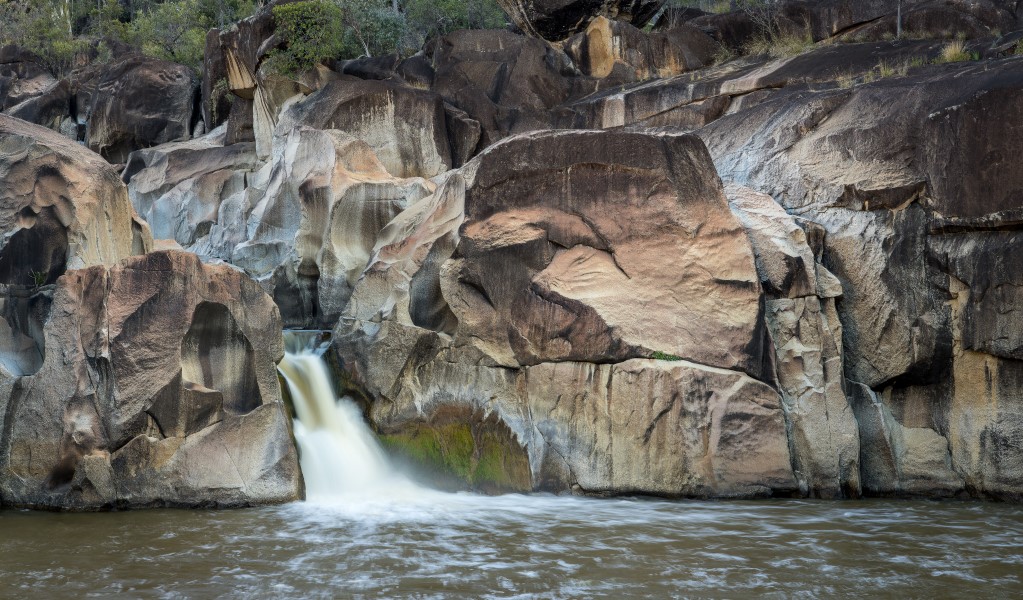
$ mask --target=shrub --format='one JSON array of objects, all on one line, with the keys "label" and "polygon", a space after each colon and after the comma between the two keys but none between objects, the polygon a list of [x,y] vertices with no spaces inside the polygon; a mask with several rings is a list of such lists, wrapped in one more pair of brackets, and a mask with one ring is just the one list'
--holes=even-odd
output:
[{"label": "shrub", "polygon": [[770,32],[761,34],[751,39],[743,48],[744,52],[749,55],[766,55],[776,58],[781,58],[795,56],[806,52],[814,47],[814,43],[808,28],[800,33],[774,33]]},{"label": "shrub", "polygon": [[974,57],[971,54],[965,51],[965,45],[963,40],[953,40],[946,44],[943,48],[936,62],[940,64],[968,61]]},{"label": "shrub", "polygon": [[15,44],[32,52],[39,56],[45,67],[57,76],[64,76],[74,66],[75,56],[88,49],[88,43],[74,38],[71,34],[71,15],[64,3],[50,0],[38,0],[35,2],[27,3],[0,1],[0,38],[3,44]]},{"label": "shrub", "polygon": [[651,358],[656,360],[671,361],[680,361],[684,360],[682,357],[668,353],[663,352],[659,351],[652,352]]},{"label": "shrub", "polygon": [[413,51],[418,50],[426,40],[461,29],[494,29],[506,27],[506,16],[494,0],[407,0],[402,7],[407,19],[409,35],[405,42]]},{"label": "shrub", "polygon": [[197,72],[201,71],[204,56],[206,31],[212,25],[201,11],[198,0],[184,0],[179,2],[168,2],[158,5],[150,11],[132,22],[132,42],[141,47],[144,53],[150,56],[186,65]]},{"label": "shrub", "polygon": [[324,0],[309,0],[275,7],[273,13],[278,35],[286,42],[286,48],[274,51],[269,60],[269,68],[274,71],[286,74],[294,74],[308,69],[324,59],[340,56],[344,52],[345,28],[342,10],[335,4]]}]

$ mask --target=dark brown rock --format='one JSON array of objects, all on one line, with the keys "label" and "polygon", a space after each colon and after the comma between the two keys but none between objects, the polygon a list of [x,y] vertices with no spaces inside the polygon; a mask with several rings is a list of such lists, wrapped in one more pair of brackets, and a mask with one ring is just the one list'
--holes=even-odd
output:
[{"label": "dark brown rock", "polygon": [[512,133],[551,128],[550,110],[570,97],[573,85],[568,77],[574,72],[570,60],[563,52],[549,47],[541,41],[505,31],[459,31],[435,40],[426,50],[436,68],[432,89],[452,105],[465,112],[482,126],[481,147],[486,147]]},{"label": "dark brown rock", "polygon": [[69,117],[71,106],[71,87],[68,80],[61,80],[53,84],[38,95],[25,100],[5,110],[5,114],[58,131],[63,121]]},{"label": "dark brown rock", "polygon": [[532,36],[550,41],[558,41],[563,40],[585,29],[593,18],[602,17],[628,22],[638,27],[642,27],[657,14],[665,0],[498,0],[500,5],[520,30]]},{"label": "dark brown rock", "polygon": [[[466,220],[458,249],[446,269],[444,293],[459,322],[459,334],[501,363],[510,366],[552,361],[614,362],[661,353],[679,356],[697,363],[762,375],[765,356],[760,289],[749,245],[728,206],[701,142],[691,137],[602,132],[545,132],[517,136],[487,150],[466,167]],[[685,259],[673,260],[695,252],[701,256],[700,265]],[[636,301],[643,306],[641,319],[634,310]]]},{"label": "dark brown rock", "polygon": [[185,66],[137,55],[130,55],[108,65],[94,65],[76,81],[77,107],[80,119],[84,119],[87,127],[86,142],[88,147],[113,163],[124,163],[131,152],[163,143],[188,139],[191,135],[194,122],[200,116],[196,114],[198,86],[194,74]]},{"label": "dark brown rock", "polygon": [[719,49],[719,44],[694,26],[683,25],[661,32],[647,33],[629,24],[600,17],[592,21],[586,31],[566,40],[565,50],[584,75],[600,78],[613,77],[621,83],[658,78],[666,78],[710,65]]}]

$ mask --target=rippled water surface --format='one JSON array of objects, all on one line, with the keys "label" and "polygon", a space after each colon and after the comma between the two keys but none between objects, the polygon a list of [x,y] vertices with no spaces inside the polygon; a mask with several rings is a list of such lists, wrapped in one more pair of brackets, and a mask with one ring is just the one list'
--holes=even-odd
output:
[{"label": "rippled water surface", "polygon": [[276,508],[215,512],[160,511],[95,514],[0,513],[0,598],[92,596],[107,597],[484,597],[488,598],[689,597],[808,597],[865,596],[939,598],[976,594],[983,598],[1023,596],[1023,506],[980,503],[880,502],[675,502],[508,496],[495,498],[429,493],[413,498],[350,498],[335,504],[302,503]]}]

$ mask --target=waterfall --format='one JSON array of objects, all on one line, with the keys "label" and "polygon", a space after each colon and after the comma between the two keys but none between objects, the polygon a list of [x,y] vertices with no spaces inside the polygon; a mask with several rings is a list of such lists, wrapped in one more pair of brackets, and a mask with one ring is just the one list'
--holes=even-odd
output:
[{"label": "waterfall", "polygon": [[418,487],[394,469],[366,423],[358,406],[350,398],[337,398],[328,367],[323,358],[327,345],[319,332],[289,331],[285,333],[286,355],[278,369],[288,385],[296,414],[295,435],[300,451],[300,462],[306,484],[307,498],[313,502],[351,500],[358,496],[405,495],[416,494]]}]

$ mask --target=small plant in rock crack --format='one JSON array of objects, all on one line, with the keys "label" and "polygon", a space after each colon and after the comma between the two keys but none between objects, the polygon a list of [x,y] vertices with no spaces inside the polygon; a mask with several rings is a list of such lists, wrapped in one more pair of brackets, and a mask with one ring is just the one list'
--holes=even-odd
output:
[{"label": "small plant in rock crack", "polygon": [[29,276],[32,280],[35,288],[39,288],[45,284],[47,279],[47,273],[42,271],[34,271],[34,270],[29,273]]},{"label": "small plant in rock crack", "polygon": [[651,358],[656,360],[673,361],[680,361],[684,360],[682,357],[668,353],[663,352],[659,351],[652,352]]}]

